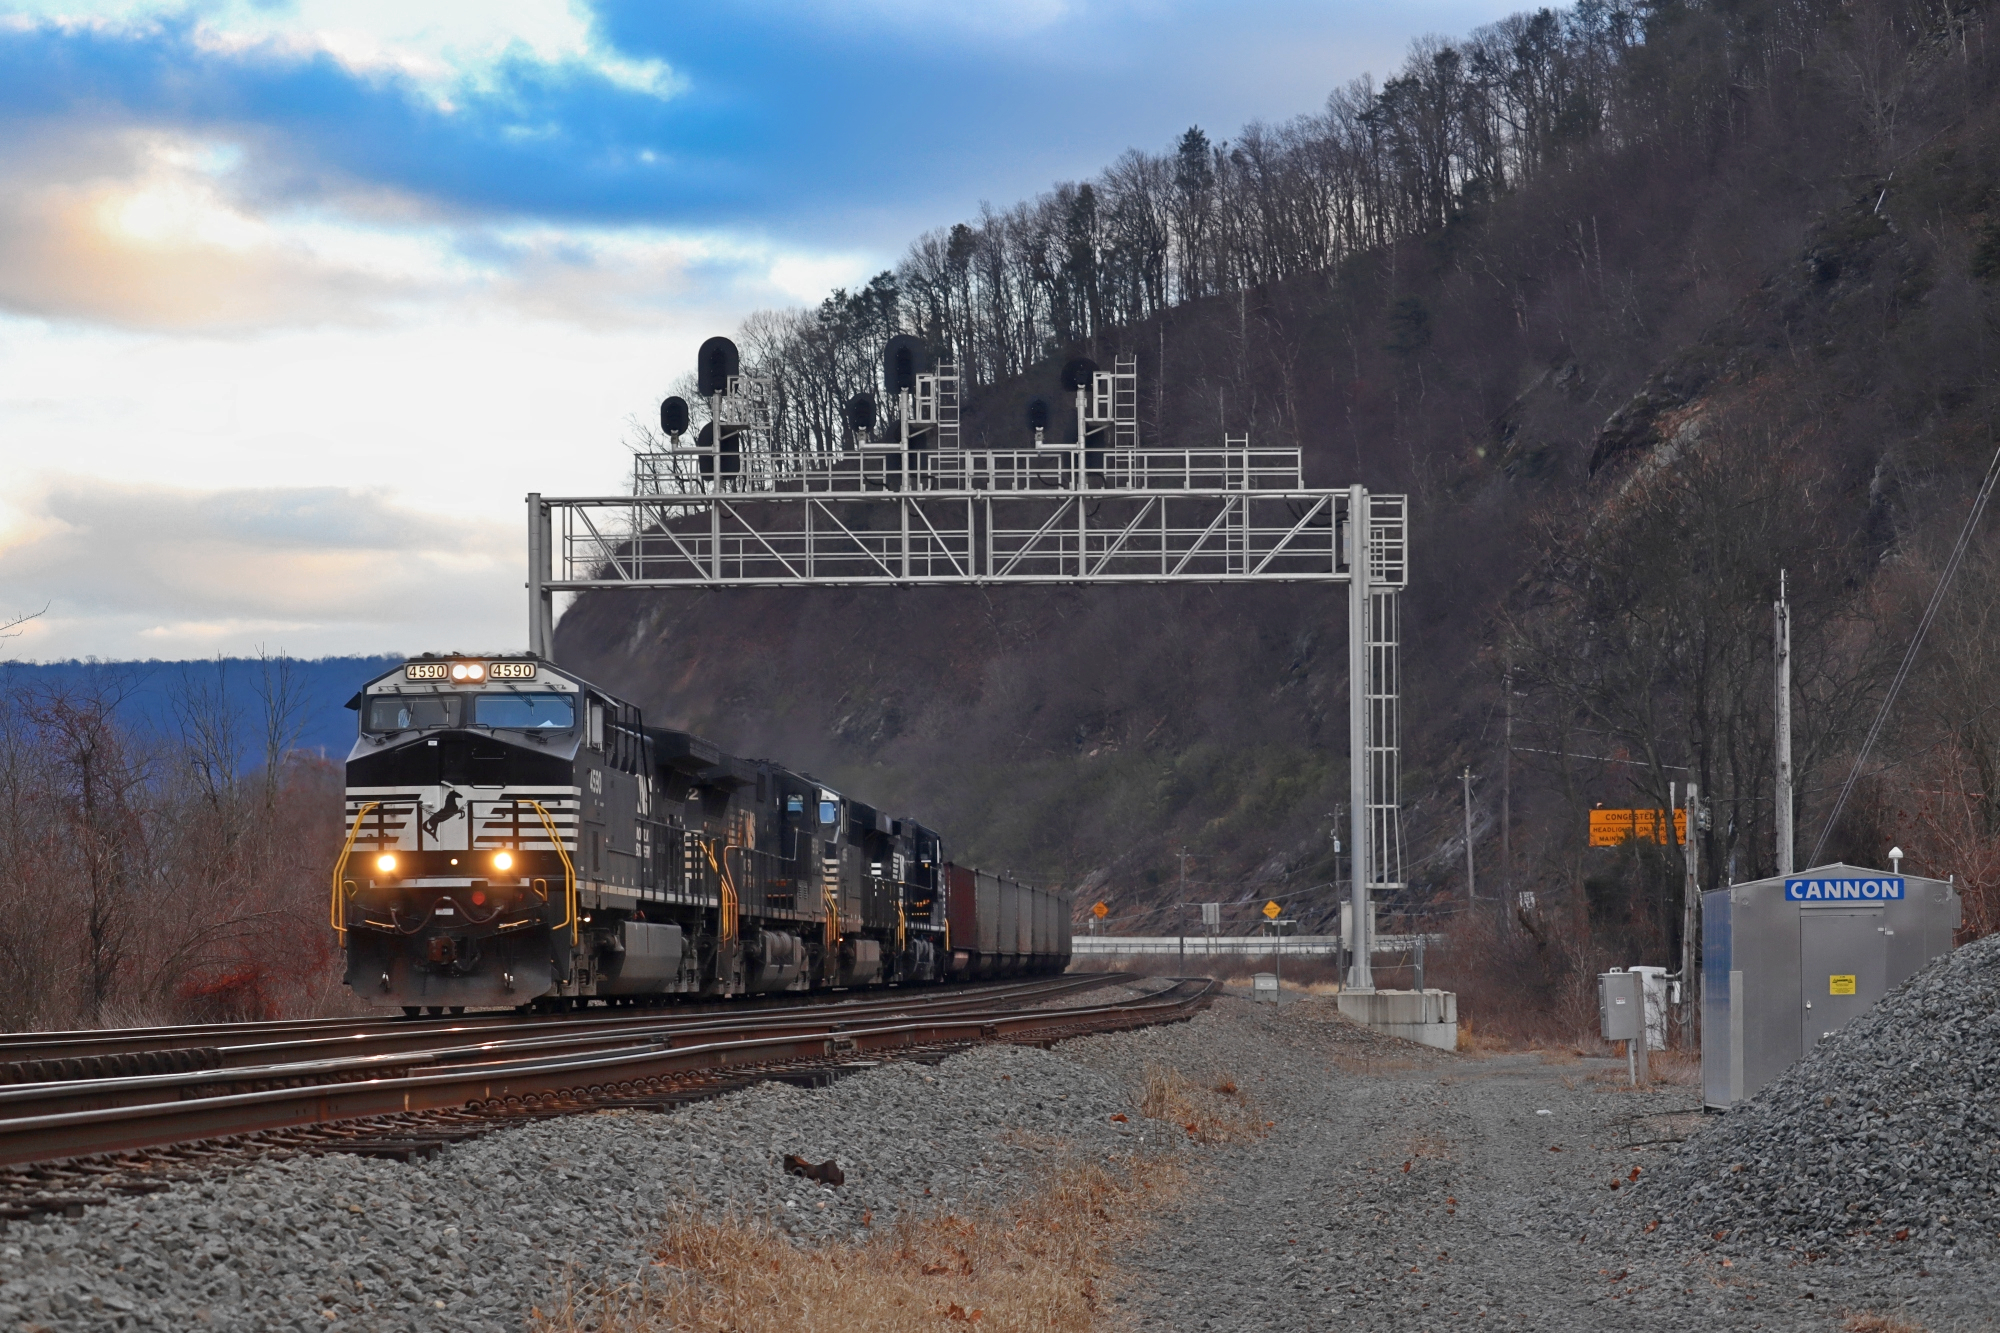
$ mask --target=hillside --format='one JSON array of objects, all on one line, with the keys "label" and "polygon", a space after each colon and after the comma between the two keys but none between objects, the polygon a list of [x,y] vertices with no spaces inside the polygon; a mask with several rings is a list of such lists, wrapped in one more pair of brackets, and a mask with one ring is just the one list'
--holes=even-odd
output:
[{"label": "hillside", "polygon": [[[1459,771],[1473,769],[1479,883],[1537,890],[1510,946],[1556,1004],[1602,962],[1675,962],[1679,862],[1629,849],[1587,852],[1580,830],[1590,805],[1656,805],[1692,775],[1712,800],[1705,881],[1770,867],[1770,603],[1786,570],[1797,628],[1801,858],[1808,854],[1994,449],[1991,356],[2000,262],[2000,131],[1982,6],[1667,3],[1634,12],[1596,122],[1505,178],[1462,173],[1440,217],[1317,268],[1188,298],[1048,346],[1043,362],[980,387],[967,413],[973,439],[1011,440],[1022,407],[1067,355],[1136,352],[1148,386],[1150,441],[1209,444],[1222,428],[1305,450],[1312,483],[1409,491],[1415,526],[1406,629],[1405,798],[1410,911],[1448,914],[1464,895]],[[1304,916],[1333,908],[1330,814],[1346,799],[1342,606],[1327,589],[730,592],[584,598],[560,623],[557,655],[664,718],[737,750],[783,759],[938,826],[965,856],[1104,896],[1127,926],[1161,925],[1186,847],[1191,898],[1295,894]],[[1878,863],[1892,838],[1911,851],[1911,869],[1953,870],[1983,904],[1993,876],[1993,675],[1983,623],[2000,570],[1984,538],[1976,543],[1862,784],[1820,856]],[[1502,677],[1515,679],[1509,851],[1501,865]],[[1436,46],[1419,46],[1402,78],[1441,69]]]}]

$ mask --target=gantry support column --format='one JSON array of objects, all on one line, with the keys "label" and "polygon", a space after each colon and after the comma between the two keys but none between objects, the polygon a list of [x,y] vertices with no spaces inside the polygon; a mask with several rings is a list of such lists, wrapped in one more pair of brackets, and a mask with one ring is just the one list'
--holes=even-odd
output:
[{"label": "gantry support column", "polygon": [[553,640],[553,591],[548,585],[554,581],[553,523],[551,506],[543,501],[539,492],[527,495],[528,536],[529,651],[544,660],[552,660]]},{"label": "gantry support column", "polygon": [[1370,781],[1370,635],[1369,624],[1371,559],[1368,496],[1365,488],[1357,485],[1349,490],[1347,533],[1349,658],[1350,804],[1352,815],[1351,845],[1350,966],[1345,985],[1353,990],[1373,990],[1370,897],[1376,854],[1371,844],[1373,794]]}]

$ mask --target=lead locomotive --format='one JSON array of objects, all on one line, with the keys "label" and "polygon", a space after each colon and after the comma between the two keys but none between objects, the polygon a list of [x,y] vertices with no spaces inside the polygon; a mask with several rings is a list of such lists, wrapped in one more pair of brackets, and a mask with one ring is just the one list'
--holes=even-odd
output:
[{"label": "lead locomotive", "polygon": [[716,996],[1061,971],[1070,956],[1069,895],[946,864],[938,835],[913,821],[892,818],[812,779],[768,762],[740,760],[685,732],[644,727],[638,709],[533,656],[423,656],[371,681],[352,699],[361,732],[347,763],[346,840],[333,876],[332,924],[345,940],[348,985],[362,998],[416,1012],[449,1008],[635,1002],[683,993]]}]

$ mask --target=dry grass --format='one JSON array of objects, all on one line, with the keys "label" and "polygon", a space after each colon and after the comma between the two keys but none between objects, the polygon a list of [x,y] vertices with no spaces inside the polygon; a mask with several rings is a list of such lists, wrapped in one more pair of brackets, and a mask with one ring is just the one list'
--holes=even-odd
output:
[{"label": "dry grass", "polygon": [[[1682,1050],[1649,1051],[1646,1086],[1698,1086],[1701,1080],[1699,1051]],[[1621,1068],[1614,1070],[1602,1070],[1589,1075],[1588,1082],[1610,1090],[1633,1090],[1627,1069]]]},{"label": "dry grass", "polygon": [[1926,1333],[1922,1326],[1894,1316],[1884,1315],[1869,1311],[1848,1313],[1840,1326],[1844,1333]]},{"label": "dry grass", "polygon": [[1190,1137],[1206,1143],[1241,1143],[1261,1139],[1271,1125],[1241,1091],[1232,1077],[1220,1072],[1198,1083],[1172,1067],[1148,1064],[1139,1109],[1147,1118],[1181,1126]]},{"label": "dry grass", "polygon": [[1407,1145],[1405,1156],[1410,1160],[1428,1159],[1442,1161],[1452,1161],[1454,1156],[1451,1143],[1440,1135],[1425,1133],[1414,1136]]},{"label": "dry grass", "polygon": [[1505,1052],[1519,1049],[1519,1045],[1503,1033],[1493,1029],[1477,1027],[1469,1017],[1460,1017],[1455,1049],[1464,1054],[1483,1055]]},{"label": "dry grass", "polygon": [[1416,1059],[1397,1056],[1359,1055],[1342,1054],[1334,1056],[1332,1064],[1344,1073],[1363,1076],[1412,1071],[1421,1067]]},{"label": "dry grass", "polygon": [[1183,1189],[1186,1169],[1172,1156],[1134,1156],[1116,1164],[1072,1163],[1053,1169],[1025,1199],[1003,1211],[940,1215],[904,1222],[865,1242],[801,1248],[768,1224],[692,1218],[673,1223],[664,1238],[650,1282],[585,1298],[572,1294],[553,1312],[533,1311],[530,1324],[537,1333],[663,1333],[700,1330],[759,1333],[934,1330],[960,1323],[995,1330],[1088,1330],[1098,1325],[1112,1253],[1145,1229],[1147,1216]]},{"label": "dry grass", "polygon": [[1699,1086],[1701,1081],[1700,1052],[1696,1050],[1672,1049],[1649,1053],[1649,1072],[1654,1083],[1681,1086]]}]

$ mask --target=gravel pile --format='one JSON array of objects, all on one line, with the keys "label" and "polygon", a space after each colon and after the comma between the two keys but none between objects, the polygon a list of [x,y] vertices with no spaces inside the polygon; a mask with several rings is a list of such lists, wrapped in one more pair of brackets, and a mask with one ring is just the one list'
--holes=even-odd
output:
[{"label": "gravel pile", "polygon": [[[1059,1142],[1080,1155],[1126,1153],[1161,1131],[1135,1114],[1124,1124],[1108,1117],[1133,1108],[1116,1076],[1034,1048],[979,1047],[934,1066],[891,1062],[813,1092],[771,1083],[672,1113],[616,1112],[549,1120],[453,1147],[428,1162],[410,1165],[338,1155],[270,1160],[228,1176],[98,1208],[76,1221],[12,1222],[0,1229],[0,1329],[516,1330],[566,1282],[618,1284],[643,1274],[665,1220],[693,1211],[767,1217],[798,1237],[852,1236],[913,1209],[999,1202],[1028,1184]],[[783,1154],[839,1162],[846,1183],[834,1189],[782,1172]]]},{"label": "gravel pile", "polygon": [[1922,970],[1864,1014],[1821,1042],[1799,1064],[1687,1146],[1671,1167],[1633,1193],[1684,1231],[1821,1250],[1837,1247],[1907,1246],[1921,1253],[1988,1252],[2000,1237],[2000,935],[1955,950]]}]

